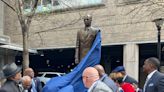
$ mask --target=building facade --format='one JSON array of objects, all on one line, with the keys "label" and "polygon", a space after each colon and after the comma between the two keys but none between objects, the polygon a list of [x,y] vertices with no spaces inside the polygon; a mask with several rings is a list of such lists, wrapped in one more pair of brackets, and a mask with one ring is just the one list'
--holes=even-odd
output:
[{"label": "building facade", "polygon": [[9,51],[4,48],[1,47],[3,45],[9,44],[10,43],[10,39],[9,36],[4,35],[4,5],[1,1],[0,3],[0,70],[1,70],[4,64],[4,61],[8,62],[10,60],[7,60],[7,57],[11,57],[12,58],[10,55],[14,52],[13,51]]},{"label": "building facade", "polygon": [[[4,17],[10,13],[7,13],[5,12],[6,8],[5,10],[5,5],[4,3],[0,1],[0,70],[1,72],[2,68],[4,65],[5,64],[12,62],[16,61],[15,60],[15,56],[23,51],[22,46],[18,44],[12,43],[10,40],[10,35],[7,35],[5,34],[7,29],[4,27],[8,27],[15,28],[10,25],[13,23],[7,22],[10,24],[5,24],[8,18]],[[33,53],[33,51],[36,52],[34,51],[36,50],[31,50],[29,51]],[[9,19],[9,21],[14,19],[11,19],[13,18]],[[8,25],[10,26],[5,26]]]},{"label": "building facade", "polygon": [[[141,52],[145,48],[141,49],[142,45],[147,44],[155,44],[157,41],[157,30],[155,25],[152,21],[153,19],[164,17],[163,12],[162,6],[163,1],[159,0],[80,0],[82,2],[78,2],[79,0],[70,0],[70,2],[64,2],[61,0],[46,0],[42,0],[38,5],[37,12],[36,16],[33,18],[32,23],[30,27],[29,39],[30,43],[30,48],[42,50],[40,49],[52,49],[71,48],[75,48],[76,42],[77,30],[84,28],[83,20],[83,16],[90,13],[93,17],[93,23],[92,25],[101,29],[102,41],[102,46],[112,46],[123,45],[123,64],[125,67],[128,74],[132,76],[136,79],[139,80],[140,73],[142,68],[140,64],[141,62],[143,65],[143,60],[140,56]],[[4,10],[5,11],[4,22],[4,33],[11,37],[11,43],[22,44],[22,38],[20,29],[20,25],[14,12],[6,6]],[[163,43],[164,37],[164,32],[161,30],[161,38]],[[153,54],[148,56],[156,56],[156,51],[152,51]],[[29,10],[27,6],[26,12],[27,14]]]}]

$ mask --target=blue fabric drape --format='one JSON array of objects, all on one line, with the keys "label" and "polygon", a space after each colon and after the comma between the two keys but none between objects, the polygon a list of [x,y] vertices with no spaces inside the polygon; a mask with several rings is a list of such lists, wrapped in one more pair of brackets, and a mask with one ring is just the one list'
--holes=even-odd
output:
[{"label": "blue fabric drape", "polygon": [[91,49],[89,50],[87,54],[82,60],[73,70],[73,71],[63,76],[57,77],[52,78],[44,87],[42,92],[86,92],[87,89],[84,86],[82,80],[82,73],[85,68],[89,66],[93,66],[97,64],[99,64],[101,56],[101,36],[100,32],[98,32],[95,39]]}]

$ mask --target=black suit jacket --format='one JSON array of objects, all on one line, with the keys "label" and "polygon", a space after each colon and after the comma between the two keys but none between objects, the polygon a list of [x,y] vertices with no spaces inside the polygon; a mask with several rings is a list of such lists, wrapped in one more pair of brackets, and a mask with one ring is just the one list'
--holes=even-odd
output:
[{"label": "black suit jacket", "polygon": [[164,74],[160,73],[161,72],[156,71],[148,81],[148,82],[145,88],[145,92],[164,92]]},{"label": "black suit jacket", "polygon": [[136,83],[134,84],[138,85],[138,82],[133,78],[127,75],[127,76],[123,82],[132,83],[130,84]]},{"label": "black suit jacket", "polygon": [[[23,89],[20,88],[23,88],[18,86],[18,85],[19,84],[11,80],[7,80],[2,87],[2,89],[6,92],[22,92]],[[20,86],[21,86],[21,85],[20,84]]]}]

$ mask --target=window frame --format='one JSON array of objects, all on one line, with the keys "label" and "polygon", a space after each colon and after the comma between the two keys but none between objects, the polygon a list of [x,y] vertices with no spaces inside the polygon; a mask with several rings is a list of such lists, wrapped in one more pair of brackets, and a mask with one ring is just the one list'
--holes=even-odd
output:
[{"label": "window frame", "polygon": [[[49,0],[52,2],[49,4],[51,6],[49,7],[45,5],[48,5],[48,4],[44,5],[44,1],[46,0],[39,0],[39,2],[37,2],[41,4],[38,4],[36,12],[37,13],[47,12],[51,12],[60,11],[60,12],[65,11],[69,11],[79,9],[90,8],[94,7],[105,6],[105,4],[106,0],[101,0],[101,2],[97,4],[89,4],[91,5],[87,4],[89,5],[85,4],[87,5],[82,5],[78,6],[78,4],[76,7],[76,5],[72,7],[63,6],[65,7],[63,7],[61,3],[62,2],[59,2],[59,0]],[[24,9],[25,13],[27,13],[27,15],[30,11],[30,8],[26,8],[28,9]],[[58,5],[53,6],[54,1],[58,1],[59,3],[60,4]],[[43,9],[44,7],[45,9],[46,10]]]}]

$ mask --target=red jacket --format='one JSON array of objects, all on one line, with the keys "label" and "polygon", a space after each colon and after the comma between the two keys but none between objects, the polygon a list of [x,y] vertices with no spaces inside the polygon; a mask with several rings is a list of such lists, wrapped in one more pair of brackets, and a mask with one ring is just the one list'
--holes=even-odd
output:
[{"label": "red jacket", "polygon": [[120,85],[124,92],[135,92],[135,89],[132,84],[128,83],[124,82],[126,83],[123,83]]}]

